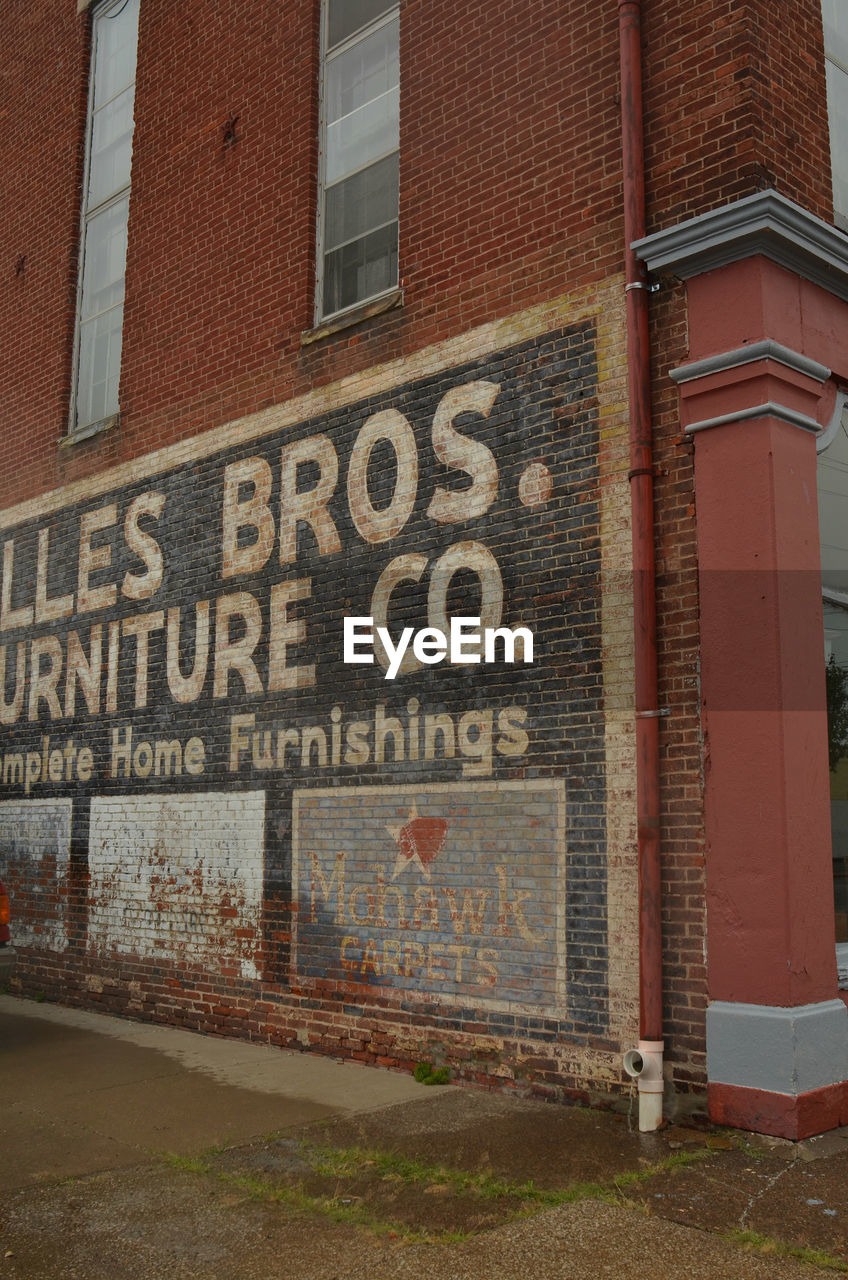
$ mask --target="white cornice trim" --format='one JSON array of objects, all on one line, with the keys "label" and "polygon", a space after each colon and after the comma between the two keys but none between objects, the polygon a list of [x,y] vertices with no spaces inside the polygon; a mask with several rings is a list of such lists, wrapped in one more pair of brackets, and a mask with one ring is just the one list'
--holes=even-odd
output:
[{"label": "white cornice trim", "polygon": [[771,401],[759,405],[746,407],[730,413],[690,424],[683,429],[688,434],[734,423],[767,417],[772,417],[816,434],[821,431],[821,425],[815,420],[789,407]]},{"label": "white cornice trim", "polygon": [[632,249],[652,272],[667,270],[684,279],[757,255],[762,255],[811,281],[844,300],[848,300],[848,236],[773,190],[766,190],[633,242]]},{"label": "white cornice trim", "polygon": [[669,375],[676,385],[766,359],[775,361],[794,371],[823,383],[830,377],[831,369],[770,339],[764,339],[745,346],[689,363],[669,371]]}]

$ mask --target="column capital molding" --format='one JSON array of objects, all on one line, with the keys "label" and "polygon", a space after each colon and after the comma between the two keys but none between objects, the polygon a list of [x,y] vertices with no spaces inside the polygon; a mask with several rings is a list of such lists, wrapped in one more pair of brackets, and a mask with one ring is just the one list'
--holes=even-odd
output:
[{"label": "column capital molding", "polygon": [[632,248],[651,272],[664,270],[686,279],[760,254],[844,300],[848,302],[848,236],[774,190],[766,190],[698,216],[633,242]]},{"label": "column capital molding", "polygon": [[732,424],[767,419],[777,420],[816,435],[821,431],[821,424],[816,420],[776,401],[768,401],[757,405],[747,406],[735,411],[706,418],[684,425],[684,433],[691,434]]},{"label": "column capital molding", "polygon": [[831,375],[831,371],[828,367],[770,339],[762,339],[737,348],[670,369],[669,376],[677,385],[766,359],[775,361],[798,373],[824,384]]},{"label": "column capital molding", "polygon": [[817,435],[824,429],[817,416],[824,386],[832,373],[828,367],[770,339],[764,339],[673,368],[668,373],[679,389],[682,425],[686,433],[694,433],[717,427],[767,418],[780,421]]}]

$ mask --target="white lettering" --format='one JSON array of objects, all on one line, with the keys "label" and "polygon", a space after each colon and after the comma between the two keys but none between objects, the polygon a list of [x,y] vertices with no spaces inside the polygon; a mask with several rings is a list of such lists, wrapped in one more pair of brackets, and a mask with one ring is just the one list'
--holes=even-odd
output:
[{"label": "white lettering", "polygon": [[[434,664],[442,661],[449,654],[451,664],[496,663],[495,640],[502,640],[505,663],[515,662],[515,640],[521,639],[523,662],[533,662],[533,636],[529,628],[481,628],[481,617],[456,617],[450,620],[450,643],[442,629],[428,626],[417,631],[411,627],[404,627],[396,644],[387,627],[381,625],[374,628],[374,617],[345,617],[343,621],[343,662],[349,665],[373,664],[375,637],[382,646],[388,660],[385,679],[393,679],[408,667],[409,648],[418,663]],[[482,646],[484,657],[479,652]]]},{"label": "white lettering", "polygon": [[373,648],[374,635],[373,630],[373,617],[345,617],[343,621],[343,660],[345,664],[374,664],[374,653],[361,652],[358,646],[364,644],[369,645]]},{"label": "white lettering", "polygon": [[420,663],[433,664],[442,661],[446,655],[447,647],[444,633],[437,629],[427,627],[417,632],[413,641],[413,653]]},{"label": "white lettering", "polygon": [[[472,664],[481,662],[480,653],[471,653],[465,648],[465,644],[473,644],[480,648],[480,640],[479,629],[481,621],[479,617],[466,617],[454,616],[450,622],[450,662],[456,664]],[[476,638],[471,632],[477,628]]]},{"label": "white lettering", "polygon": [[412,627],[404,628],[397,646],[394,646],[388,629],[383,627],[377,627],[377,634],[389,659],[389,666],[384,677],[388,679],[394,679],[399,670],[404,656],[414,632]]}]

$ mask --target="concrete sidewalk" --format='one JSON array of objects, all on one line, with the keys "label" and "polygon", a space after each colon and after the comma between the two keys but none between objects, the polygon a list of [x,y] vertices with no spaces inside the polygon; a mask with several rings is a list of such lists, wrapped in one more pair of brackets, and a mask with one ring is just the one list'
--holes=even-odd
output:
[{"label": "concrete sidewalk", "polygon": [[672,1127],[654,1136],[633,1133],[626,1117],[446,1087],[428,1088],[403,1075],[0,996],[0,1280],[122,1280],[134,1277],[218,1280],[287,1277],[309,1280],[372,1280],[375,1268],[396,1277],[539,1280],[612,1276],[649,1266],[668,1280],[691,1276],[789,1278],[847,1270],[848,1136],[845,1131],[800,1144]]},{"label": "concrete sidewalk", "polygon": [[340,1113],[364,1111],[420,1097],[420,1088],[409,1077],[314,1057],[61,1007],[0,996],[0,1082],[4,1112],[0,1127],[4,1149],[16,1151],[15,1164],[0,1164],[0,1189],[25,1185],[29,1181],[121,1167],[166,1150],[189,1154],[209,1147],[244,1143],[257,1136]]}]

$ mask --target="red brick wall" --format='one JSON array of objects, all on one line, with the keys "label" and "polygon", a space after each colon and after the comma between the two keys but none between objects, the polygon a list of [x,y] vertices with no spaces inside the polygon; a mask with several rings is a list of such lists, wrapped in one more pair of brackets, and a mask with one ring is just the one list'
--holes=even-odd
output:
[{"label": "red brick wall", "polygon": [[[402,0],[402,64],[400,264],[405,306],[304,347],[299,336],[312,325],[317,118],[317,2],[296,0],[277,7],[142,0],[120,426],[83,444],[57,449],[67,424],[88,56],[88,18],[76,14],[75,0],[9,0],[4,17],[5,110],[0,110],[0,173],[5,219],[0,276],[0,505],[6,505],[234,419],[564,293],[600,282],[622,270],[617,12],[614,1],[506,0],[496,10],[479,0]],[[830,192],[819,0],[645,1],[644,12],[646,151],[649,231],[771,185],[826,218]],[[676,1075],[683,1085],[702,1080],[704,983],[701,758],[697,693],[697,623],[693,494],[689,446],[680,440],[677,398],[666,371],[687,358],[685,291],[668,281],[652,301],[660,610],[661,704],[672,712],[662,723],[667,1025]],[[224,129],[234,119],[235,140],[228,145]]]},{"label": "red brick wall", "polygon": [[[224,421],[605,275],[620,267],[617,6],[613,5],[509,2],[499,7],[497,24],[481,0],[437,6],[413,0],[402,5],[401,269],[406,297],[404,309],[301,350],[299,334],[311,324],[314,263],[317,3],[297,0],[273,10],[145,0],[141,14],[120,430],[57,455],[67,419],[88,28],[72,0],[55,4],[12,4],[7,15],[8,102],[14,104],[1,119],[3,191],[11,193],[0,311],[8,359],[2,362],[2,500],[12,500]],[[788,8],[762,2],[678,4],[648,0],[644,9],[649,226],[665,225],[770,184],[826,215],[830,194],[818,0],[791,5],[791,41],[785,39]],[[227,146],[224,127],[234,117],[237,141]]]},{"label": "red brick wall", "polygon": [[677,391],[668,376],[668,370],[684,362],[687,355],[685,289],[667,278],[652,299],[652,335],[655,449],[655,478],[659,680],[659,706],[667,711],[660,728],[664,959],[664,1035],[678,1085],[697,1083],[704,1075],[704,1017],[707,1001],[705,952],[702,742],[699,697],[699,621],[691,439],[683,437],[680,427]]},{"label": "red brick wall", "polygon": [[4,8],[3,97],[0,112],[0,188],[3,192],[2,265],[0,272],[0,331],[3,337],[0,364],[0,426],[4,491],[7,496],[41,491],[56,482],[58,441],[67,430],[82,168],[82,152],[88,72],[88,24],[76,18],[73,3],[31,5],[20,1]]},{"label": "red brick wall", "polygon": [[650,232],[770,186],[826,219],[832,209],[820,0],[771,3],[766,0],[704,0],[691,4],[646,0],[644,11],[646,157]]},{"label": "red brick wall", "polygon": [[[56,455],[55,444],[65,429],[74,277],[69,259],[77,237],[79,157],[87,58],[84,17],[75,17],[73,0],[63,0],[64,30],[29,37],[42,63],[13,69],[12,97],[20,96],[22,118],[50,119],[62,108],[71,127],[65,156],[45,155],[37,196],[29,156],[15,170],[27,187],[21,198],[43,253],[45,204],[63,273],[36,300],[29,276],[3,288],[3,328],[24,312],[32,326],[13,375],[28,405],[27,438],[33,471],[3,483],[6,501],[96,469],[305,390],[603,275],[619,266],[617,44],[614,7],[599,24],[596,3],[570,7],[568,24],[558,2],[502,6],[495,26],[485,5],[404,5],[401,28],[403,61],[401,263],[407,305],[400,311],[302,350],[299,334],[311,325],[314,269],[317,5],[301,0],[274,11],[244,5],[219,14],[207,5],[146,0],[141,12],[120,431]],[[12,16],[9,46],[27,38],[28,10],[22,5]],[[49,360],[57,370],[48,390],[33,395],[33,376]],[[58,44],[75,93],[50,72]],[[223,126],[235,116],[237,143],[226,147]],[[19,406],[5,402],[10,421],[20,423]]]}]

